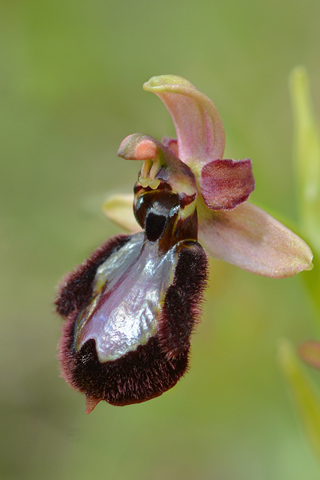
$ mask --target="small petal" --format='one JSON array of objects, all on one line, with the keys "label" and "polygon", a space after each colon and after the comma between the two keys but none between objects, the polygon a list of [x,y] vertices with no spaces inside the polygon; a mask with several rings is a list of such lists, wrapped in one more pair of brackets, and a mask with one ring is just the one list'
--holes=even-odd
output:
[{"label": "small petal", "polygon": [[252,171],[252,165],[250,159],[236,161],[224,159],[222,160],[215,160],[205,165],[202,170],[200,185],[202,194],[206,205],[211,209],[215,210],[228,209],[232,209],[246,200],[255,188],[255,183]]},{"label": "small petal", "polygon": [[135,218],[133,211],[133,204],[134,198],[133,194],[111,195],[104,203],[102,207],[104,214],[117,225],[123,228],[129,232],[134,233],[141,231],[141,227],[138,224]]},{"label": "small petal", "polygon": [[199,228],[199,241],[212,256],[238,266],[253,273],[275,278],[283,278],[292,276],[303,270],[309,270],[313,267],[312,262],[312,252],[306,243],[299,237],[263,210],[245,201],[233,210],[217,212],[208,209],[203,205],[198,208]]},{"label": "small petal", "polygon": [[175,156],[179,157],[179,154],[178,143],[177,139],[173,139],[168,137],[164,137],[163,139],[162,137],[162,143],[165,147],[170,149],[175,155]]},{"label": "small petal", "polygon": [[162,75],[164,76],[153,77],[144,84],[144,89],[154,93],[162,100],[171,115],[177,134],[179,149],[179,158],[188,165],[197,163],[204,164],[215,159],[222,158],[224,153],[225,141],[224,131],[222,121],[216,107],[210,99],[200,92],[188,81],[181,77],[173,75]]},{"label": "small petal", "polygon": [[320,342],[318,341],[306,341],[300,345],[298,350],[299,354],[303,361],[304,361],[310,365],[317,369],[320,369]]}]

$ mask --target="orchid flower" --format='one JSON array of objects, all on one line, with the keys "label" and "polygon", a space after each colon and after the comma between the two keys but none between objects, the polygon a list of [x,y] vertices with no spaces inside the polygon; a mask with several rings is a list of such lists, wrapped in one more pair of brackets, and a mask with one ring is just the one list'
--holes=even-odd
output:
[{"label": "orchid flower", "polygon": [[130,135],[121,143],[118,155],[128,160],[138,160],[143,162],[134,190],[133,211],[135,218],[127,214],[128,197],[116,197],[106,203],[105,210],[108,216],[134,233],[113,237],[65,279],[60,288],[56,302],[57,312],[66,318],[60,345],[60,358],[63,375],[69,384],[86,395],[88,414],[101,399],[116,406],[138,403],[157,397],[175,385],[184,374],[188,366],[191,335],[200,317],[200,309],[207,278],[207,254],[223,260],[255,273],[275,278],[284,278],[312,268],[312,253],[304,241],[268,214],[246,201],[255,187],[251,161],[223,159],[225,141],[223,125],[215,105],[189,82],[181,77],[166,75],[152,78],[144,86],[145,90],[156,93],[166,106],[174,122],[177,139],[166,138],[161,142],[145,134]]}]

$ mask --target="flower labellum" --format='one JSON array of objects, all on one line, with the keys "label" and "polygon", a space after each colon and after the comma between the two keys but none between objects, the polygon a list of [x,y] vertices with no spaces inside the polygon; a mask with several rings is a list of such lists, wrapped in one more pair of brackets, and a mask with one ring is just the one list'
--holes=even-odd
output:
[{"label": "flower labellum", "polygon": [[174,386],[187,370],[191,335],[200,318],[200,310],[207,279],[207,253],[258,274],[279,278],[290,276],[312,267],[312,254],[308,246],[296,235],[266,213],[246,201],[255,186],[250,159],[236,161],[223,159],[224,143],[224,130],[218,111],[212,102],[185,79],[171,75],[153,77],[143,88],[157,94],[165,104],[175,124],[178,139],[163,138],[162,143],[147,135],[135,134],[124,139],[117,154],[127,160],[141,160],[143,164],[134,187],[133,210],[135,221],[128,209],[128,197],[117,196],[105,204],[104,209],[109,217],[133,232],[111,238],[65,278],[60,287],[56,302],[56,310],[65,320],[62,336],[59,346],[62,374],[69,384],[86,395],[88,414],[102,399],[113,405],[122,406],[141,402],[157,397]]}]

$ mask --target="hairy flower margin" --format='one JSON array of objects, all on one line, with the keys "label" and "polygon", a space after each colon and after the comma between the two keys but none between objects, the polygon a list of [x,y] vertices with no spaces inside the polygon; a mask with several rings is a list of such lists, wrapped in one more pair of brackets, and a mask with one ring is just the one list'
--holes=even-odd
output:
[{"label": "hairy flower margin", "polygon": [[312,252],[303,240],[264,211],[246,201],[255,186],[250,159],[238,160],[223,159],[225,141],[222,121],[214,104],[188,81],[178,76],[167,75],[151,78],[144,86],[145,90],[153,92],[163,101],[171,116],[176,129],[177,139],[164,138],[161,143],[148,135],[134,134],[124,139],[117,154],[125,159],[144,161],[134,188],[133,210],[135,221],[132,215],[132,203],[126,195],[110,198],[103,207],[107,216],[134,233],[113,237],[65,279],[60,288],[56,302],[57,312],[66,319],[60,344],[60,358],[63,375],[69,384],[86,395],[88,414],[102,399],[114,405],[125,405],[145,401],[158,396],[175,385],[187,370],[191,335],[200,317],[200,308],[207,277],[207,253],[254,273],[274,278],[284,278],[312,268]]}]

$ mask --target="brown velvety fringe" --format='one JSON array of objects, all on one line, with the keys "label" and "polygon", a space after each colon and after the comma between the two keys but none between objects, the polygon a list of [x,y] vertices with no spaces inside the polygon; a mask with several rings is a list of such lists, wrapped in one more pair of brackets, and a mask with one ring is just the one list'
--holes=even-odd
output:
[{"label": "brown velvety fringe", "polygon": [[92,285],[97,269],[112,253],[116,251],[129,241],[131,237],[130,235],[119,235],[111,238],[93,252],[91,256],[87,259],[73,271],[66,275],[59,287],[57,297],[55,301],[56,309],[57,313],[62,316],[68,316],[76,311],[78,313],[90,300],[92,293]]},{"label": "brown velvety fringe", "polygon": [[179,254],[179,259],[176,269],[173,283],[169,288],[166,295],[164,306],[161,312],[160,320],[158,330],[159,338],[162,348],[167,354],[169,358],[174,358],[182,352],[190,340],[190,336],[200,319],[204,291],[207,283],[208,273],[208,263],[206,255],[201,245],[193,241],[186,241],[185,244],[189,248],[183,248]]},{"label": "brown velvety fringe", "polygon": [[97,251],[66,279],[56,303],[58,313],[69,316],[64,326],[60,347],[60,359],[63,376],[71,386],[92,398],[104,400],[113,405],[122,406],[142,402],[157,397],[174,386],[187,370],[191,333],[200,316],[200,308],[207,277],[207,259],[202,247],[195,241],[186,242],[180,252],[172,285],[169,287],[161,314],[157,333],[144,345],[114,361],[100,363],[97,356],[94,339],[87,341],[77,353],[74,347],[74,326],[78,313],[89,300],[92,293],[92,284],[97,267],[114,251],[129,240],[129,235],[113,238]]}]

